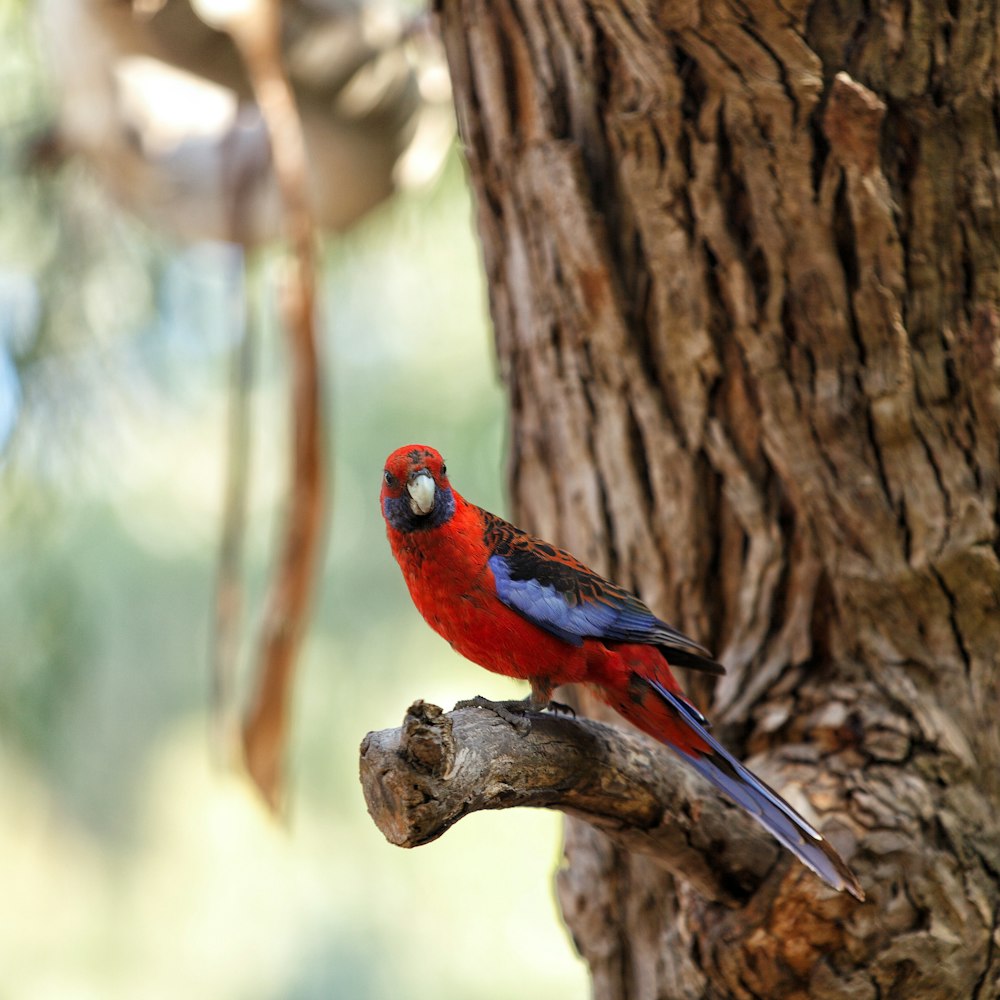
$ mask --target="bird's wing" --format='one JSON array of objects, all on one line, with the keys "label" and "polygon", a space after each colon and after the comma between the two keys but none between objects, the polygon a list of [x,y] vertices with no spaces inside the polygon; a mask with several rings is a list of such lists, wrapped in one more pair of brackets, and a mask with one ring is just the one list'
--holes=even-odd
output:
[{"label": "bird's wing", "polygon": [[500,601],[539,627],[577,647],[586,638],[649,644],[660,647],[670,664],[720,674],[725,669],[712,658],[708,650],[654,615],[637,597],[593,572],[568,553],[528,534],[495,515],[484,512],[484,540],[490,554],[488,560]]}]

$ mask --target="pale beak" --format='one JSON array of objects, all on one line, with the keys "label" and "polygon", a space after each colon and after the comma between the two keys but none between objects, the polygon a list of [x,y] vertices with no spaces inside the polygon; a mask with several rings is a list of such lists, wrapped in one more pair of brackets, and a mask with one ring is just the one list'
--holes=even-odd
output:
[{"label": "pale beak", "polygon": [[435,483],[430,473],[421,470],[407,483],[407,490],[411,509],[414,514],[423,516],[428,514],[433,510],[435,499]]}]

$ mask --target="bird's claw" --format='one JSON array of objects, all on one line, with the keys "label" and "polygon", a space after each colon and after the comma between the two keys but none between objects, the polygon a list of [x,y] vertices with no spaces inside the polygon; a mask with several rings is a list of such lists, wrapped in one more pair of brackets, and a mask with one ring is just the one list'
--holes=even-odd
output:
[{"label": "bird's claw", "polygon": [[481,696],[477,696],[473,698],[460,701],[455,704],[454,709],[471,708],[481,708],[491,712],[510,725],[521,735],[525,735],[531,730],[531,721],[526,714],[530,708],[530,699],[520,700],[494,701]]},{"label": "bird's claw", "polygon": [[567,715],[573,718],[577,718],[577,713],[573,706],[552,700],[548,704],[547,709],[554,714],[560,714]]},{"label": "bird's claw", "polygon": [[531,697],[520,700],[494,701],[481,696],[456,702],[454,708],[482,708],[495,714],[524,736],[531,730],[531,721],[527,713],[549,711],[555,714],[563,714],[575,718],[577,713],[572,706],[552,700],[540,706],[533,702]]}]

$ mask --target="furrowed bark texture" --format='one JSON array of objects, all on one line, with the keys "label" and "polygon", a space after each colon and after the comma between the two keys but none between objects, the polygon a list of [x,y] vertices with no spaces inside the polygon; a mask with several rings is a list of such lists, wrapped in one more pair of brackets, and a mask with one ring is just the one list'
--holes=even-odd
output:
[{"label": "furrowed bark texture", "polygon": [[512,401],[511,479],[516,519],[638,592],[657,612],[715,649],[730,671],[714,688],[686,679],[727,743],[836,838],[870,896],[841,919],[816,904],[825,890],[797,865],[784,870],[739,911],[726,910],[581,822],[568,821],[559,895],[567,922],[592,971],[598,1000],[664,997],[984,998],[1000,996],[1000,723],[998,505],[1000,428],[1000,129],[997,0],[960,3],[583,0],[438,0],[476,204],[501,368]]}]

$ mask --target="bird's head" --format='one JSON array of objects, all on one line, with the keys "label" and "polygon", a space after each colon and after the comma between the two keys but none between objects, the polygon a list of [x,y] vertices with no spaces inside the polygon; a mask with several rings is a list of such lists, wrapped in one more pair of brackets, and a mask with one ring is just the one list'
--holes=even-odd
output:
[{"label": "bird's head", "polygon": [[394,451],[386,461],[381,492],[382,511],[387,523],[394,529],[405,532],[424,530],[441,526],[449,521],[455,510],[455,496],[449,484],[443,458],[435,449],[422,445],[408,445]]}]

